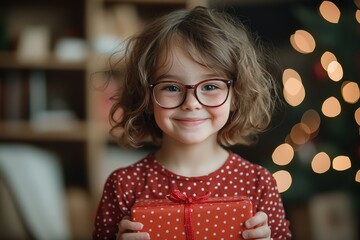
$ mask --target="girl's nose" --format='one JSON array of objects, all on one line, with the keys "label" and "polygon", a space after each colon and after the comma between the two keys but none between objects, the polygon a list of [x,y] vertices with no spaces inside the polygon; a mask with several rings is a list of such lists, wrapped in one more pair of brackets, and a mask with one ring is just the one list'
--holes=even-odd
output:
[{"label": "girl's nose", "polygon": [[195,96],[195,94],[194,90],[190,89],[186,91],[187,92],[185,100],[181,106],[181,109],[184,110],[193,110],[200,109],[202,106],[200,102],[199,102]]}]

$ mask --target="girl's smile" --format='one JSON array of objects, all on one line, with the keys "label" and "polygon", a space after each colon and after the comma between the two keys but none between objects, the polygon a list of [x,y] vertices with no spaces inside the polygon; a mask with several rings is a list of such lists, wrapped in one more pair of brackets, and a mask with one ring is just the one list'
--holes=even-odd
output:
[{"label": "girl's smile", "polygon": [[187,127],[195,127],[200,125],[204,123],[208,118],[173,118],[173,120],[178,124]]}]

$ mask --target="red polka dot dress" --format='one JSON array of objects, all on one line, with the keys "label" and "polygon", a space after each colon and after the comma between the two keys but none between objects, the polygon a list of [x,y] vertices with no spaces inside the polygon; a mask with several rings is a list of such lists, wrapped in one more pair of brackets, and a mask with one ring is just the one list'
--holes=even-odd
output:
[{"label": "red polka dot dress", "polygon": [[251,199],[253,206],[253,212],[264,211],[268,216],[268,223],[271,229],[272,239],[291,239],[291,234],[289,228],[289,223],[285,218],[285,214],[280,195],[277,189],[276,183],[269,171],[258,165],[250,163],[239,156],[230,151],[228,159],[221,168],[205,176],[197,177],[186,177],[178,175],[166,169],[158,163],[153,153],[143,159],[132,165],[127,167],[118,169],[109,176],[105,184],[102,197],[98,207],[93,234],[93,239],[116,239],[116,235],[118,231],[118,224],[125,215],[130,215],[130,210],[137,199],[160,199],[164,198],[174,190],[177,189],[190,195],[197,196],[204,195],[208,190],[212,193],[211,197],[221,197],[246,195]]}]

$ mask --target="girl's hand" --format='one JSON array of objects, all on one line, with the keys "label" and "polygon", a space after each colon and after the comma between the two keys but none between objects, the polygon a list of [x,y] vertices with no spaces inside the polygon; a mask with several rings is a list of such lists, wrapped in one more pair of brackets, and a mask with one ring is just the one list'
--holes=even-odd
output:
[{"label": "girl's hand", "polygon": [[245,223],[245,227],[249,229],[243,232],[242,235],[244,239],[253,239],[270,240],[271,232],[271,231],[268,225],[268,217],[266,213],[262,212],[257,212],[254,216],[248,219]]},{"label": "girl's hand", "polygon": [[135,233],[131,231],[141,230],[143,228],[143,224],[142,224],[138,222],[134,222],[130,221],[130,217],[129,216],[125,216],[120,222],[119,225],[119,229],[117,237],[117,240],[145,240],[150,239],[150,237],[148,233],[141,232],[137,232]]}]

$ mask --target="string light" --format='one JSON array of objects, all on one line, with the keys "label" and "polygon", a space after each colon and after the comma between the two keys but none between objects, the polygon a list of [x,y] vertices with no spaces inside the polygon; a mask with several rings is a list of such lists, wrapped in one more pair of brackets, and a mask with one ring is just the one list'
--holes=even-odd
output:
[{"label": "string light", "polygon": [[320,14],[324,19],[331,23],[338,23],[341,15],[339,8],[332,2],[328,1],[323,1],[320,6],[319,8]]},{"label": "string light", "polygon": [[324,173],[330,169],[331,165],[331,161],[329,156],[324,152],[319,152],[321,153],[316,154],[312,160],[311,164],[312,170],[316,173],[320,174]]},{"label": "string light", "polygon": [[309,140],[310,136],[308,133],[310,132],[310,130],[305,124],[301,123],[296,123],[292,128],[290,134],[291,141],[298,145],[302,145],[306,143]]},{"label": "string light", "polygon": [[336,82],[341,80],[343,76],[343,70],[341,64],[337,61],[333,61],[328,65],[327,69],[328,75],[330,79]]},{"label": "string light", "polygon": [[342,86],[341,90],[343,98],[345,102],[353,104],[357,102],[359,100],[360,94],[359,87],[357,83],[348,81],[342,84]]},{"label": "string light", "polygon": [[287,191],[290,187],[292,183],[292,179],[291,175],[288,171],[284,170],[279,170],[273,174],[274,179],[275,178],[278,188],[279,192],[281,193]]},{"label": "string light", "polygon": [[286,69],[285,69],[283,73],[282,80],[284,86],[283,93],[285,99],[289,105],[293,106],[297,106],[302,103],[305,97],[305,90],[303,84],[302,86],[302,81],[300,75],[294,70],[290,68]]},{"label": "string light", "polygon": [[331,52],[329,51],[327,51],[323,53],[320,60],[321,64],[324,69],[325,70],[327,71],[329,64],[334,61],[337,61],[337,59],[335,55]]},{"label": "string light", "polygon": [[360,0],[354,0],[355,5],[359,8],[360,8]]},{"label": "string light", "polygon": [[301,119],[301,123],[305,124],[307,127],[308,128],[305,128],[309,130],[308,134],[312,134],[314,133],[319,129],[321,121],[320,116],[315,110],[311,109],[304,113]]},{"label": "string light", "polygon": [[360,127],[360,106],[355,112],[354,114],[355,120]]},{"label": "string light", "polygon": [[306,92],[305,94],[305,89],[301,83],[301,87],[300,90],[296,93],[298,94],[294,95],[289,94],[289,90],[291,93],[291,90],[284,88],[283,93],[285,99],[287,103],[291,106],[295,107],[301,104],[305,98]]},{"label": "string light", "polygon": [[283,83],[283,85],[285,85],[287,80],[291,78],[293,78],[297,79],[301,82],[302,81],[300,76],[298,72],[296,70],[289,68],[283,71],[282,79]]},{"label": "string light", "polygon": [[330,117],[334,117],[338,116],[341,112],[341,106],[339,101],[334,97],[330,97],[324,101],[322,105],[322,112],[325,116]]},{"label": "string light", "polygon": [[360,183],[360,170],[358,170],[355,177],[355,181]]},{"label": "string light", "polygon": [[294,49],[299,52],[305,54],[307,54],[313,52],[316,46],[315,40],[314,39],[312,35],[308,32],[304,30],[296,30],[294,34],[290,36],[290,42]]},{"label": "string light", "polygon": [[278,165],[283,166],[289,164],[292,160],[294,156],[294,150],[291,146],[290,144],[286,143],[279,145],[274,151],[272,155],[273,162]]},{"label": "string light", "polygon": [[360,23],[360,10],[357,10],[355,14],[355,17],[358,23]]},{"label": "string light", "polygon": [[337,170],[338,171],[343,171],[348,169],[351,168],[351,162],[349,157],[347,156],[339,156],[335,158],[334,157],[332,164],[333,169]]},{"label": "string light", "polygon": [[[295,151],[298,151],[299,158],[305,147],[309,144],[313,144],[311,141],[319,132],[321,121],[319,113],[313,109],[309,109],[302,115],[301,122],[294,125],[285,139],[285,143],[278,146],[273,152],[272,159],[275,164],[282,166],[288,165],[293,160]],[[282,77],[284,98],[289,105],[295,107],[300,105],[304,100],[306,95],[306,91],[299,73],[293,69],[288,68],[284,71]],[[338,156],[331,160],[327,153],[321,152],[312,157],[316,153],[316,149],[306,156],[308,160],[312,158],[311,162],[311,168],[315,173],[322,174],[328,171],[331,167],[338,171],[343,171],[351,168],[351,159],[347,156]],[[332,81],[337,82],[341,81],[344,76],[343,68],[334,53],[326,50],[322,55],[320,61],[322,68],[326,71],[328,76]],[[290,36],[290,42],[292,47],[298,52],[304,54],[312,53],[316,47],[316,43],[314,38],[311,33],[300,29]],[[360,91],[358,83],[350,81],[344,81],[341,86],[341,93],[345,103],[354,104],[360,100]],[[319,14],[327,21],[335,24],[339,22],[341,15],[340,9],[331,1],[323,1],[319,7]],[[322,101],[321,110],[324,116],[333,118],[341,114],[342,107],[338,99],[332,96]],[[289,172],[282,170],[273,174],[277,182],[280,192],[284,192],[288,190],[292,183],[292,178]],[[354,113],[355,122],[359,125],[359,136],[360,134],[360,106]],[[360,10],[358,9],[355,14],[356,21],[360,23]],[[358,170],[355,177],[355,181],[360,182],[360,170]],[[355,4],[360,8],[360,0],[354,0]]]}]

